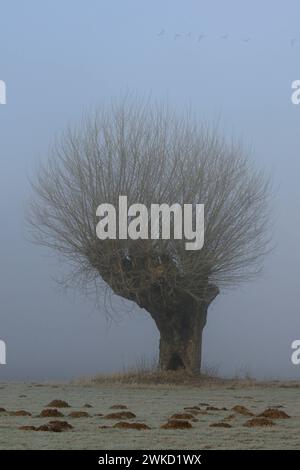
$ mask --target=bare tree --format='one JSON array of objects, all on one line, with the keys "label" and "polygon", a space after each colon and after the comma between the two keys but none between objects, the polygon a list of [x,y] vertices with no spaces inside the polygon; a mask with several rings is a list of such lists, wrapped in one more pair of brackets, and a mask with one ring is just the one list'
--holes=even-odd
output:
[{"label": "bare tree", "polygon": [[[126,100],[96,113],[92,118],[85,119],[80,127],[66,131],[52,150],[46,164],[42,165],[33,184],[35,194],[29,212],[29,218],[35,242],[53,248],[66,257],[72,266],[73,280],[79,279],[86,285],[108,286],[112,292],[135,303],[149,312],[160,333],[160,366],[162,370],[183,368],[192,372],[200,371],[202,334],[206,321],[208,307],[221,290],[250,279],[261,269],[261,261],[269,246],[268,229],[269,183],[263,172],[256,170],[240,145],[226,142],[214,129],[210,130],[187,115],[182,118],[165,107],[146,104],[129,104]],[[166,240],[100,240],[96,235],[96,208],[103,203],[118,205],[119,195],[128,195],[128,204],[143,203],[148,207],[153,203],[205,204],[205,244],[200,251],[186,251],[183,240],[174,239]]]}]

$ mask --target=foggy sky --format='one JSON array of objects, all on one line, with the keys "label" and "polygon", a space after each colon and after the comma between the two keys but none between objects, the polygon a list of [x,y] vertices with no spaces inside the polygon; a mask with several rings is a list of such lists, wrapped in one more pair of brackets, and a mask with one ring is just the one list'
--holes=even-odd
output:
[{"label": "foggy sky", "polygon": [[[119,314],[117,322],[105,320],[104,308],[95,308],[93,299],[85,299],[73,291],[61,292],[53,280],[65,267],[54,254],[32,245],[26,239],[24,213],[30,189],[28,179],[34,172],[37,159],[46,156],[50,145],[63,128],[79,120],[83,112],[130,91],[183,106],[190,104],[205,121],[214,122],[217,118],[225,135],[240,137],[246,146],[251,147],[258,164],[272,173],[274,182],[274,250],[266,261],[263,275],[256,281],[218,297],[209,309],[208,322],[204,332],[203,363],[218,369],[220,374],[246,373],[261,378],[300,378],[300,368],[290,362],[292,340],[300,339],[299,282],[300,107],[291,103],[291,82],[300,78],[300,32],[299,25],[300,5],[296,0],[287,2],[172,0],[105,0],[40,2],[31,0],[23,1],[0,2],[0,77],[7,85],[7,104],[0,107],[0,339],[7,343],[7,366],[0,366],[0,380],[24,380],[65,379],[125,368],[144,358],[152,359],[158,351],[158,335],[151,317],[138,308],[122,316],[125,305],[116,298],[113,305]],[[199,43],[196,38],[201,34],[206,35]],[[299,38],[292,47],[291,38]]]}]

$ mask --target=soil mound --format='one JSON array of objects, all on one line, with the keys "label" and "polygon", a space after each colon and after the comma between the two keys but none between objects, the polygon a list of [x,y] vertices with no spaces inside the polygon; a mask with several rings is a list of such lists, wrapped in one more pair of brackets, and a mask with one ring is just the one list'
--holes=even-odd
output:
[{"label": "soil mound", "polygon": [[237,405],[232,408],[231,407],[231,411],[233,411],[244,416],[254,416],[254,412],[253,414],[249,409],[242,405]]},{"label": "soil mound", "polygon": [[267,408],[266,410],[256,416],[261,417],[272,419],[286,419],[291,417],[285,412],[281,410],[273,408]]},{"label": "soil mound", "polygon": [[259,417],[255,418],[253,418],[247,421],[243,424],[243,426],[250,427],[257,427],[272,426],[276,424],[271,420],[267,418]]},{"label": "soil mound", "polygon": [[172,419],[177,420],[181,419],[186,420],[194,419],[194,415],[190,413],[175,413],[170,417],[171,421]]},{"label": "soil mound", "polygon": [[84,411],[74,411],[68,414],[70,415],[67,416],[74,418],[80,418],[87,417],[91,416],[86,412]]},{"label": "soil mound", "polygon": [[217,422],[215,423],[211,423],[210,426],[211,427],[229,428],[233,427],[228,423],[222,422]]},{"label": "soil mound", "polygon": [[42,410],[39,416],[40,417],[62,417],[64,416],[61,412],[56,409],[46,409]]},{"label": "soil mound", "polygon": [[192,428],[192,424],[188,421],[182,420],[183,419],[177,420],[173,419],[160,426],[162,430],[163,429],[188,429]]},{"label": "soil mound", "polygon": [[136,417],[137,416],[133,413],[128,411],[124,411],[122,412],[110,413],[104,416],[105,419],[116,419],[121,420],[132,419]]},{"label": "soil mound", "polygon": [[25,410],[16,410],[18,411],[13,411],[9,413],[12,416],[31,416],[31,413]]},{"label": "soil mound", "polygon": [[57,408],[67,408],[71,406],[67,403],[67,402],[63,400],[56,399],[52,401],[47,405],[45,406],[52,408],[50,407]]}]

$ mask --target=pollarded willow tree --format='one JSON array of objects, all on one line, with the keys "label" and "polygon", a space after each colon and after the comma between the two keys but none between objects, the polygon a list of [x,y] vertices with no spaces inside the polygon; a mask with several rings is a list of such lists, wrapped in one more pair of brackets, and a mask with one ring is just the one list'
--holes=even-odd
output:
[{"label": "pollarded willow tree", "polygon": [[[79,127],[66,131],[52,150],[46,163],[42,165],[33,184],[35,194],[30,207],[29,218],[35,242],[55,249],[71,263],[74,280],[78,279],[85,285],[92,283],[99,287],[109,287],[110,292],[134,302],[150,314],[160,332],[160,366],[163,370],[183,368],[191,372],[199,372],[201,364],[202,331],[206,323],[208,307],[222,289],[231,287],[256,275],[261,268],[261,262],[268,249],[268,208],[269,184],[263,172],[256,170],[240,145],[226,142],[215,130],[211,130],[187,116],[181,117],[162,106],[150,106],[146,104],[129,104],[125,100],[84,120]],[[112,239],[100,240],[95,233],[99,219],[96,215],[97,207],[103,203],[110,203],[117,207],[120,194],[128,196],[128,204],[141,203],[148,207],[152,204],[205,204],[205,240],[202,250],[186,251],[185,240],[177,240],[171,235],[170,239]]]}]

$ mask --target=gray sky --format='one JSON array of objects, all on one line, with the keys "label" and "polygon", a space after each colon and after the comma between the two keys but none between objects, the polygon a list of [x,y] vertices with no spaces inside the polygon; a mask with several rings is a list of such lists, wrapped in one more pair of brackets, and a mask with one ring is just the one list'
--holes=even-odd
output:
[{"label": "gray sky", "polygon": [[[299,2],[251,1],[151,0],[105,0],[40,2],[31,0],[24,2],[14,0],[0,3],[0,78],[7,84],[7,105],[0,105],[0,300],[0,338],[7,343],[7,366],[0,366],[0,380],[60,379],[120,369],[134,364],[143,357],[152,359],[158,351],[158,334],[150,317],[140,309],[124,315],[115,323],[108,323],[94,304],[71,291],[62,293],[51,279],[63,269],[55,256],[26,242],[24,223],[24,210],[29,192],[28,176],[32,174],[37,158],[44,156],[56,135],[67,125],[78,120],[83,112],[127,91],[168,100],[178,106],[191,104],[203,118],[212,122],[219,117],[224,133],[242,138],[246,146],[253,146],[256,162],[272,171],[276,190],[274,240],[276,248],[266,261],[264,275],[255,282],[217,298],[210,310],[204,334],[204,362],[210,366],[217,366],[222,374],[248,373],[261,378],[300,378],[300,366],[291,365],[291,341],[300,339],[299,290],[299,173],[300,169],[299,146],[300,107],[291,103],[291,81],[300,79],[299,56],[300,51]],[[116,299],[114,308],[121,314],[125,306]],[[292,47],[291,38],[297,39]]]}]

